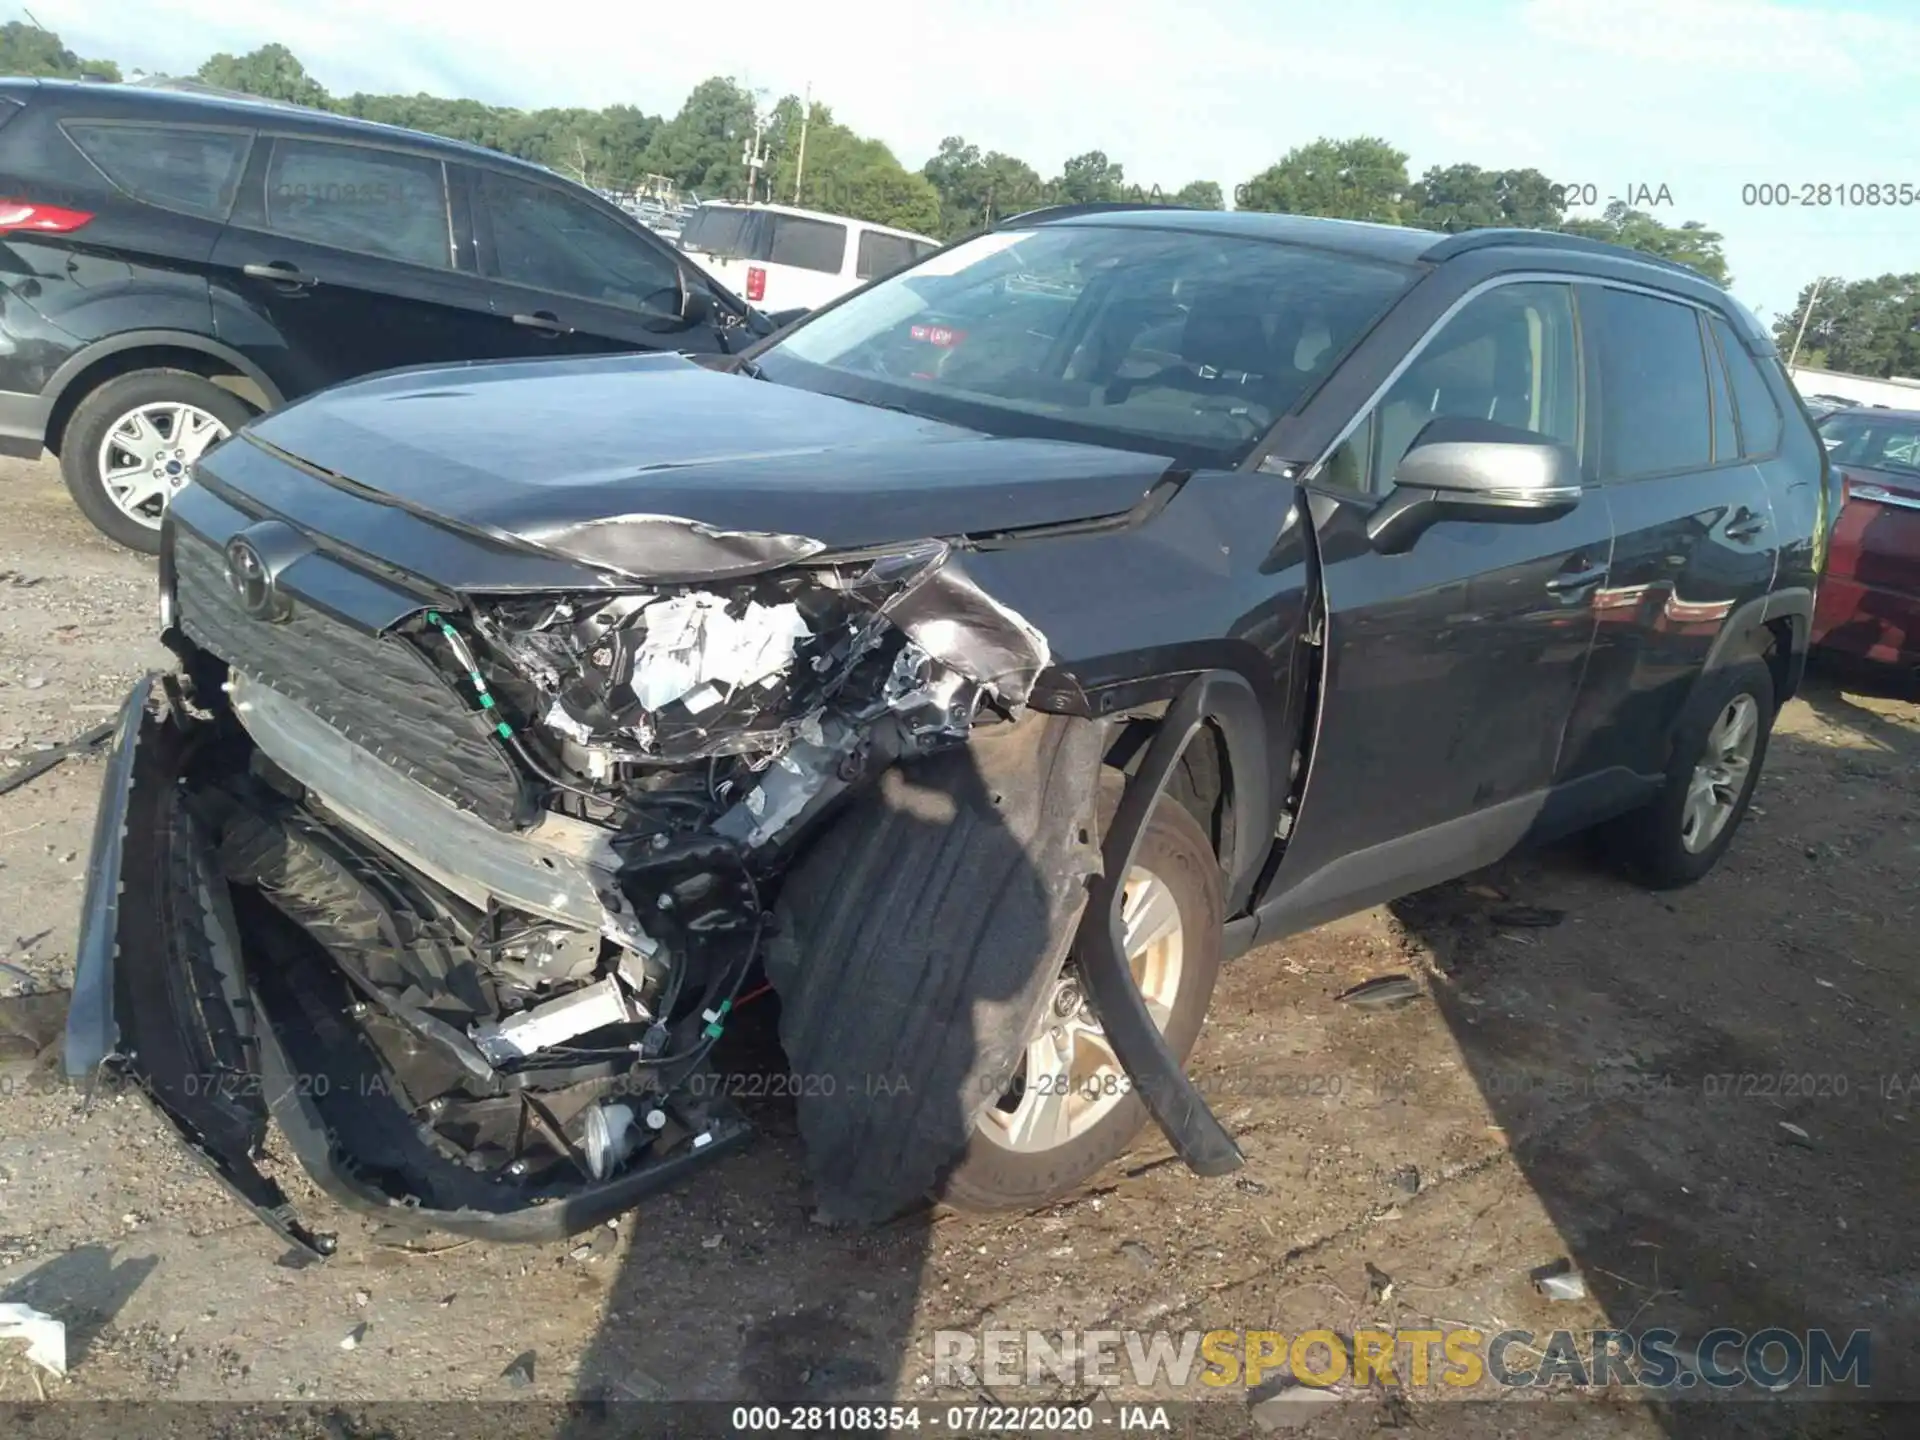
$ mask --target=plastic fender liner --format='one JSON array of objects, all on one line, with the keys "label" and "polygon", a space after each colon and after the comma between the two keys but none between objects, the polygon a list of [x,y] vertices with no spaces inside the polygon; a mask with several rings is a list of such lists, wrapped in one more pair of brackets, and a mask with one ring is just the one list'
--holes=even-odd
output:
[{"label": "plastic fender liner", "polygon": [[[1103,841],[1101,873],[1094,880],[1075,949],[1080,974],[1109,1041],[1154,1118],[1183,1160],[1197,1173],[1215,1177],[1240,1168],[1245,1157],[1175,1059],[1149,1013],[1126,958],[1117,878],[1129,874],[1147,823],[1189,742],[1209,717],[1219,720],[1229,737],[1229,763],[1248,767],[1258,756],[1259,772],[1247,776],[1249,794],[1265,793],[1265,751],[1231,744],[1246,722],[1250,705],[1255,737],[1260,736],[1257,702],[1245,680],[1224,672],[1212,672],[1196,678],[1170,706],[1122,797]],[[1239,825],[1228,904],[1243,900],[1264,831]]]},{"label": "plastic fender liner", "polygon": [[259,1099],[256,1043],[228,892],[203,829],[181,801],[178,780],[192,745],[177,724],[152,712],[153,675],[136,683],[123,707],[99,802],[78,943],[75,986],[69,1012],[65,1064],[70,1078],[86,1077],[104,1062],[130,1075],[196,1155],[276,1232],[317,1256],[333,1252],[333,1237],[313,1234],[300,1223],[281,1188],[254,1164],[265,1137],[266,1112]]},{"label": "plastic fender liner", "polygon": [[798,1085],[798,1122],[823,1219],[877,1224],[924,1198],[964,1151],[979,1115],[1011,1082],[1033,1025],[1068,952],[1099,857],[1094,840],[1105,724],[1028,712],[1017,723],[977,728],[968,744],[895,767],[815,841],[786,879],[766,957],[767,973],[782,1001],[781,1037]]}]

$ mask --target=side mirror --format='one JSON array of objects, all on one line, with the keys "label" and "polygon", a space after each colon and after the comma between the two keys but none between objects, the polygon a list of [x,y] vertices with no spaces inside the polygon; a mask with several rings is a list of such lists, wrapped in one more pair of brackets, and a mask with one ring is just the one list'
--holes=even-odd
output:
[{"label": "side mirror", "polygon": [[1395,472],[1395,486],[1368,522],[1367,533],[1374,548],[1381,553],[1403,553],[1433,524],[1446,518],[1492,523],[1544,523],[1573,512],[1583,495],[1578,460],[1571,448],[1535,433],[1491,421],[1465,417],[1437,417],[1421,430]]},{"label": "side mirror", "polygon": [[681,319],[689,326],[705,325],[713,323],[717,311],[712,294],[702,286],[689,282],[684,289],[681,310]]}]

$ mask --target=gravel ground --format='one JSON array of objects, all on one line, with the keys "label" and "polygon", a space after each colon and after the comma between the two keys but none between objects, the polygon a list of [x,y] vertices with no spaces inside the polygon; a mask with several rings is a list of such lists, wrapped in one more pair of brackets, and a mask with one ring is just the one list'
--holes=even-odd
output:
[{"label": "gravel ground", "polygon": [[[1913,964],[1920,888],[1920,705],[1820,681],[1783,713],[1752,819],[1716,875],[1692,890],[1654,897],[1610,877],[1573,845],[1533,856],[1251,953],[1225,976],[1194,1066],[1248,1154],[1239,1176],[1201,1181],[1177,1165],[1155,1132],[1076,1198],[1024,1217],[919,1216],[867,1234],[812,1225],[791,1111],[772,1099],[752,1107],[765,1132],[753,1147],[594,1236],[540,1248],[449,1242],[433,1249],[330,1207],[295,1176],[295,1201],[341,1235],[336,1258],[305,1268],[219,1188],[136,1097],[81,1099],[1,1025],[0,1299],[26,1301],[68,1322],[68,1379],[40,1378],[14,1343],[0,1345],[0,1403],[35,1399],[245,1402],[710,1398],[824,1401],[933,1397],[931,1335],[942,1328],[1252,1328],[1669,1326],[1696,1337],[1709,1326],[1872,1329],[1874,1394],[1919,1397],[1920,1250],[1914,1238],[1920,1086]],[[152,643],[152,565],[98,538],[68,505],[52,465],[0,461],[0,768],[103,721],[131,678],[166,658]],[[0,801],[0,995],[66,985],[100,764],[72,760]],[[1703,1407],[1465,1405],[1427,1391],[1387,1403],[1332,1406],[1292,1433],[1349,1434],[1403,1421],[1449,1435],[1914,1434],[1865,1406],[1748,1404]],[[1358,981],[1390,971],[1412,975],[1422,995],[1399,1009],[1367,1012],[1333,998]],[[768,1006],[750,1007],[731,1061],[742,1072],[773,1064]],[[1588,1300],[1550,1303],[1527,1272],[1564,1256],[1588,1278]],[[1814,1077],[1709,1094],[1721,1074]],[[1244,1396],[1208,1412],[1246,1429]]]}]

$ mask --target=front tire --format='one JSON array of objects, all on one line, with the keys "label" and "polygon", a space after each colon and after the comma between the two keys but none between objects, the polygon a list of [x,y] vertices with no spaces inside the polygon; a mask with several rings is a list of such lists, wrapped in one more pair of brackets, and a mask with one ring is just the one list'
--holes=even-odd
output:
[{"label": "front tire", "polygon": [[174,369],[148,369],[117,376],[94,389],[77,404],[62,439],[60,457],[63,477],[76,506],[104,535],[129,549],[148,554],[158,553],[161,518],[173,494],[185,484],[200,454],[252,418],[254,412],[244,401],[196,373]]},{"label": "front tire", "polygon": [[1725,852],[1747,810],[1763,764],[1776,712],[1771,670],[1756,656],[1707,675],[1701,682],[1680,724],[1665,785],[1651,803],[1605,826],[1599,833],[1603,844],[1621,866],[1651,889],[1671,889],[1693,884],[1710,872]]},{"label": "front tire", "polygon": [[[962,1210],[987,1211],[1031,1208],[1067,1194],[1124,1152],[1149,1119],[1145,1105],[1129,1084],[1081,990],[1071,958],[1042,1010],[1017,1076],[1005,1095],[983,1112],[961,1159],[947,1177],[940,1198]],[[1191,814],[1175,800],[1163,799],[1152,814],[1121,897],[1129,963],[1173,1054],[1184,1064],[1198,1039],[1222,963],[1224,911],[1220,869],[1211,844]]]}]

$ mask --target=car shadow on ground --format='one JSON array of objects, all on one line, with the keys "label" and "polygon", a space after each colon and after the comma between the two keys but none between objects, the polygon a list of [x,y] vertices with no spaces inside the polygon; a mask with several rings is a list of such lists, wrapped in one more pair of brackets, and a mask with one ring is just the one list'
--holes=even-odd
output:
[{"label": "car shadow on ground", "polygon": [[62,1320],[65,1324],[66,1358],[69,1371],[85,1360],[89,1348],[158,1265],[157,1256],[134,1257],[115,1264],[113,1247],[88,1243],[42,1264],[0,1290],[0,1303],[21,1303]]},{"label": "car shadow on ground", "polygon": [[[1538,1328],[1672,1329],[1684,1363],[1711,1329],[1827,1331],[1837,1350],[1868,1330],[1872,1399],[1920,1395],[1920,1372],[1909,1339],[1920,1330],[1920,1244],[1905,1212],[1920,1183],[1910,1132],[1920,1123],[1920,1057],[1914,1053],[1910,938],[1920,901],[1912,860],[1920,739],[1816,680],[1793,728],[1776,734],[1754,811],[1717,872],[1694,888],[1654,895],[1614,876],[1581,841],[1516,856],[1487,871],[1395,902],[1391,920],[1429,961],[1426,987],[1512,1158],[1591,1295],[1583,1306],[1541,1300],[1519,1323]],[[787,1069],[771,1001],[747,1006],[723,1062],[764,1133],[757,1148],[727,1162],[672,1214],[643,1209],[602,1324],[576,1374],[574,1396],[597,1403],[689,1398],[820,1403],[913,1397],[930,1357],[917,1351],[928,1324],[977,1330],[995,1319],[942,1301],[942,1277],[966,1273],[945,1226],[925,1210],[872,1230],[810,1225],[812,1200],[791,1100],[775,1092]],[[1653,1396],[1652,1419],[1677,1440],[1709,1435],[1808,1436],[1901,1435],[1899,1419],[1862,1404],[1774,1404],[1748,1386],[1710,1410],[1695,1402],[1707,1387]],[[1823,739],[1821,721],[1868,735],[1874,754]],[[567,1434],[603,1435],[608,1409],[592,1405]],[[1539,1369],[1540,1353],[1520,1346],[1505,1356],[1516,1372]],[[1551,1255],[1500,1258],[1525,1268]]]},{"label": "car shadow on ground", "polygon": [[[1836,1351],[1867,1330],[1872,1401],[1920,1397],[1912,1339],[1920,1330],[1920,1244],[1905,1212],[1920,1183],[1911,1134],[1920,1121],[1911,943],[1915,918],[1913,777],[1920,762],[1920,738],[1815,679],[1804,697],[1818,719],[1863,733],[1885,752],[1878,760],[1797,730],[1775,734],[1755,809],[1716,872],[1693,888],[1652,894],[1611,876],[1587,841],[1516,856],[1484,873],[1394,902],[1394,918],[1432,957],[1434,999],[1496,1124],[1610,1327],[1642,1333],[1657,1326],[1678,1332],[1674,1352],[1691,1367],[1701,1338],[1716,1327],[1789,1332],[1796,1348],[1811,1331],[1826,1331]],[[1767,1400],[1764,1389],[1694,1386],[1665,1392],[1652,1412],[1671,1436],[1912,1434],[1843,1383],[1823,1393],[1851,1404],[1742,1404],[1702,1410],[1699,1399]],[[1586,1327],[1591,1318],[1543,1300],[1526,1323]],[[1840,790],[1843,775],[1877,790],[1877,804],[1850,806]],[[1776,1373],[1795,1370],[1791,1350],[1773,1346],[1759,1362]],[[1525,1345],[1508,1352],[1514,1370],[1537,1371],[1543,1357]],[[1721,1367],[1741,1363],[1740,1346],[1715,1351]]]}]

